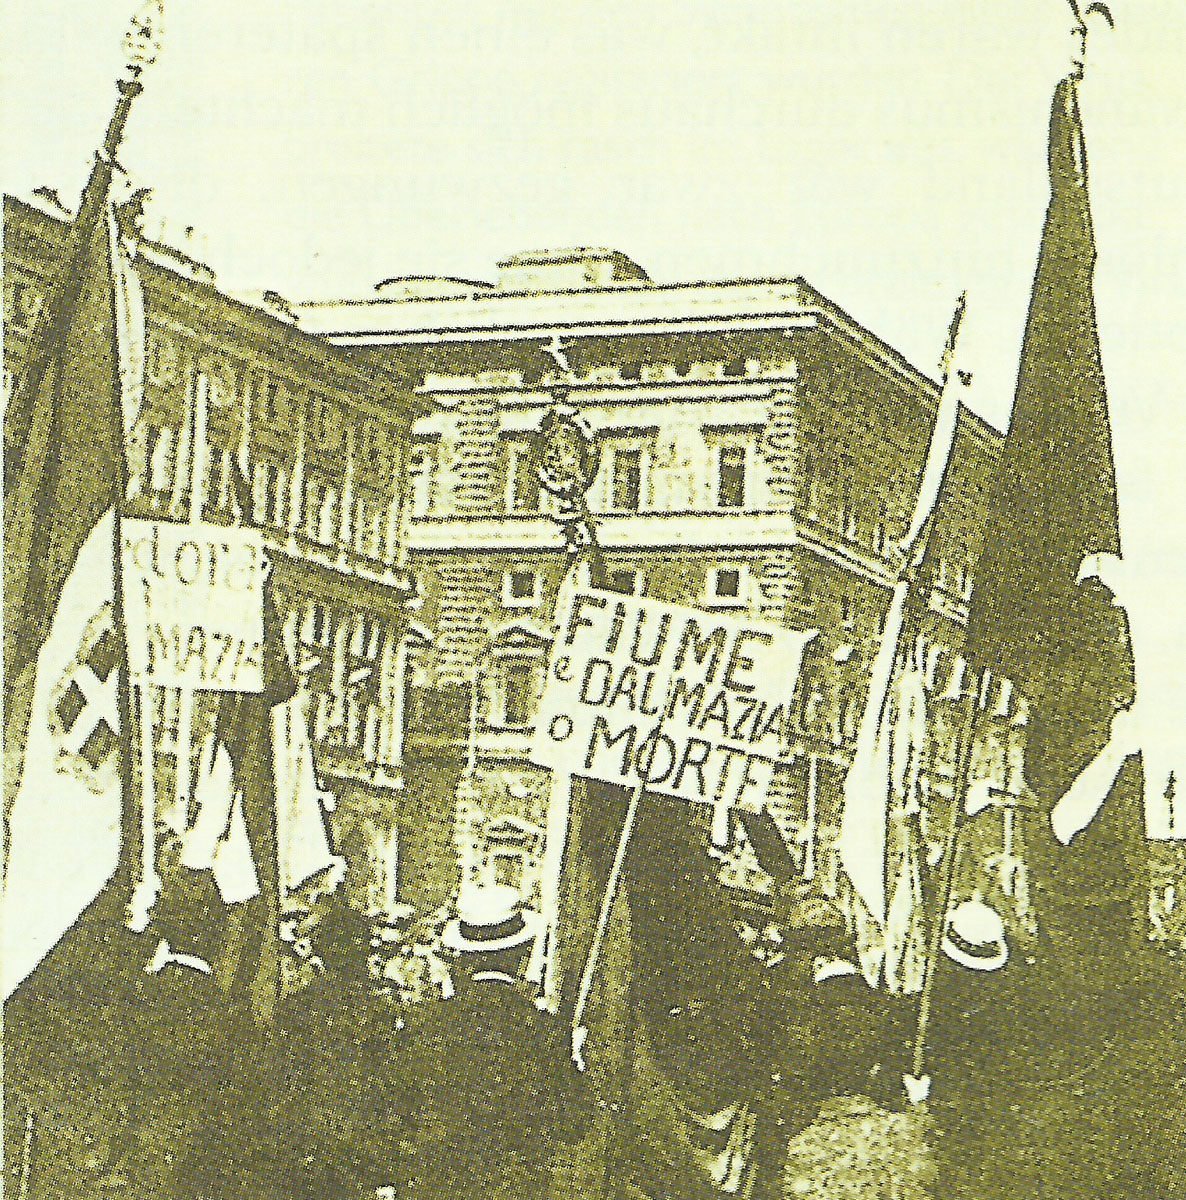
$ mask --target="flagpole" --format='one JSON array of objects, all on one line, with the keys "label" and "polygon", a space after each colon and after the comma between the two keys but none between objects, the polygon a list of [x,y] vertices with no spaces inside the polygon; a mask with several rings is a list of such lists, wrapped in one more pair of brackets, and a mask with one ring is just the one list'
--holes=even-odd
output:
[{"label": "flagpole", "polygon": [[972,754],[978,730],[978,715],[982,709],[987,689],[988,671],[982,667],[976,672],[974,684],[969,689],[969,699],[960,731],[959,751],[953,785],[950,817],[943,850],[944,873],[935,908],[924,971],[910,1074],[917,1080],[921,1079],[925,1056],[926,1038],[931,1012],[934,984],[957,867],[960,836],[962,830],[970,776]]},{"label": "flagpole", "polygon": [[[207,450],[207,407],[209,380],[198,364],[195,376],[191,416],[192,424],[191,469],[189,519],[191,525],[200,524],[204,510]],[[175,802],[178,813],[187,825],[190,819],[191,775],[195,697],[193,688],[178,688],[178,725],[175,788]]]},{"label": "flagpole", "polygon": [[143,91],[139,66],[129,65],[130,77],[117,80],[119,96],[83,192],[78,211],[70,226],[68,247],[63,266],[36,320],[29,344],[36,348],[12,398],[5,423],[5,491],[10,490],[24,463],[34,450],[34,401],[43,384],[54,350],[60,343],[65,325],[79,298],[86,275],[86,262],[92,239],[109,197],[116,159],[133,102]]},{"label": "flagpole", "polygon": [[[607,580],[605,559],[597,537],[596,524],[588,507],[587,493],[596,475],[597,462],[592,435],[567,402],[572,373],[566,350],[557,338],[543,350],[555,363],[564,379],[552,389],[552,404],[536,432],[533,450],[541,486],[560,501],[560,512],[557,516],[572,562],[557,590],[552,625],[568,579],[575,580],[583,557],[588,559],[591,586],[604,587]],[[557,967],[562,878],[573,804],[577,791],[587,786],[570,772],[552,772],[541,875],[541,902],[544,930],[537,959],[529,965],[529,977],[538,981],[542,1002],[553,1008],[558,1000],[559,983]],[[549,458],[555,432],[577,450],[569,463]]]},{"label": "flagpole", "polygon": [[886,860],[889,816],[888,803],[878,812],[873,797],[875,790],[885,791],[884,767],[879,779],[877,759],[904,632],[913,635],[922,615],[918,600],[928,591],[920,585],[936,523],[939,502],[954,458],[961,407],[952,377],[955,348],[966,308],[966,293],[961,293],[950,321],[940,365],[940,394],[909,528],[899,545],[900,565],[886,613],[881,641],[875,654],[854,752],[844,782],[844,801],[836,852],[850,882],[855,898],[881,927],[883,948],[887,929]]},{"label": "flagpole", "polygon": [[[67,230],[67,247],[63,261],[33,327],[30,358],[4,413],[5,616],[14,622],[6,628],[4,642],[4,700],[9,739],[23,746],[28,715],[23,704],[14,705],[25,649],[30,575],[20,585],[7,569],[9,562],[39,562],[43,557],[40,541],[47,535],[35,503],[28,511],[9,508],[9,497],[16,495],[15,482],[28,475],[29,464],[41,464],[37,476],[43,482],[53,456],[49,443],[53,435],[53,406],[36,403],[56,350],[62,342],[87,277],[87,263],[96,231],[108,203],[118,153],[133,103],[143,90],[140,76],[159,54],[162,0],[149,0],[137,15],[125,37],[125,75],[116,82],[118,98],[80,200],[78,211]],[[40,490],[33,485],[24,489],[36,493]]]}]

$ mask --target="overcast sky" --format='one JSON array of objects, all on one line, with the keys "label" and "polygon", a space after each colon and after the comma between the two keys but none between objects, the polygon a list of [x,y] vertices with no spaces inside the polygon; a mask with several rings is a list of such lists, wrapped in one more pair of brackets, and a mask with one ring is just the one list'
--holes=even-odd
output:
[{"label": "overcast sky", "polygon": [[[1062,0],[329,0],[170,0],[164,51],[132,116],[122,161],[156,195],[151,219],[167,221],[173,239],[192,224],[203,256],[228,288],[275,288],[292,299],[366,295],[381,277],[433,273],[492,279],[497,258],[526,248],[603,244],[625,251],[660,281],[800,274],[932,374],[957,293],[970,293],[962,355],[975,374],[972,405],[999,426],[1006,424],[1047,188],[1045,145],[1051,90],[1069,62],[1071,14]],[[1180,474],[1186,442],[1180,363],[1186,281],[1186,4],[1179,0],[1111,0],[1117,30],[1094,18],[1083,100],[1100,259],[1097,278],[1104,360],[1112,400],[1125,539],[1162,621],[1160,659],[1186,664],[1181,604],[1186,585],[1186,520]],[[5,190],[53,185],[73,204],[110,108],[124,27],[135,0],[6,0],[2,13]]]}]

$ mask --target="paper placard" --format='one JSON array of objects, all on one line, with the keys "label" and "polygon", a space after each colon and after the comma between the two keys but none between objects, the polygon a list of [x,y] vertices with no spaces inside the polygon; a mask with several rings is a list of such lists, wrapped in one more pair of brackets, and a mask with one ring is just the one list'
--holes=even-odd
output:
[{"label": "paper placard", "polygon": [[745,617],[715,614],[653,600],[582,588],[562,607],[530,756],[541,765],[630,787],[643,780],[651,791],[696,802],[760,807],[765,800],[776,762],[785,760],[792,742],[793,702],[805,648],[817,632],[789,630]]},{"label": "paper placard", "polygon": [[252,692],[262,691],[263,593],[263,542],[259,530],[203,524],[188,524],[124,518],[121,537],[124,605],[130,677],[136,682],[198,690]]}]

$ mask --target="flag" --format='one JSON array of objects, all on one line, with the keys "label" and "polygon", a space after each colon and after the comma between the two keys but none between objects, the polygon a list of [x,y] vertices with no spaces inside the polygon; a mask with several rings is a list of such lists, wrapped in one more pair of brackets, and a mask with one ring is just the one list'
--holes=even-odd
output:
[{"label": "flag", "polygon": [[921,791],[927,751],[927,709],[925,687],[921,672],[912,667],[900,670],[889,687],[870,755],[856,764],[865,772],[861,784],[877,800],[872,820],[881,857],[879,881],[884,910],[879,914],[869,907],[852,877],[851,913],[862,971],[871,987],[883,981],[890,992],[906,994],[917,992],[922,987],[925,950],[918,826],[922,800]]},{"label": "flag", "polygon": [[[603,1101],[587,1139],[559,1162],[557,1173],[571,1195],[612,1196],[623,1171],[626,1135],[622,1122],[611,1115],[630,1111],[630,1090],[634,1067],[634,996],[629,881],[624,878],[615,896],[583,1020],[588,1035],[584,1056],[592,1087]],[[544,978],[545,997],[567,1025],[573,1024],[582,980],[627,808],[627,797],[622,788],[596,781],[560,776],[558,782],[569,786],[561,861],[558,865],[556,908],[548,934],[550,941]]]},{"label": "flag", "polygon": [[[969,659],[1014,681],[1031,706],[1025,773],[1045,816],[1108,743],[1115,713],[1133,701],[1134,685],[1129,633],[1124,613],[1100,577],[1098,556],[1119,556],[1120,544],[1110,424],[1093,295],[1096,250],[1089,202],[1087,160],[1075,77],[1067,77],[1055,89],[1049,125],[1050,196],[1031,295],[1011,420],[988,510],[985,540],[969,612],[967,646]],[[1045,819],[1031,840],[1036,884],[1064,900],[1087,903],[1127,899],[1134,882],[1131,860],[1145,831],[1135,798],[1141,789],[1139,762],[1131,760],[1105,783],[1100,800],[1111,790],[1111,801],[1068,850],[1058,846]]]},{"label": "flag", "polygon": [[299,686],[293,696],[272,709],[272,738],[276,792],[277,829],[280,860],[280,884],[285,894],[290,894],[312,877],[336,865],[337,859],[333,852],[321,802],[321,791],[318,785],[311,732],[310,688]]},{"label": "flag", "polygon": [[[879,972],[885,944],[877,931],[885,927],[887,916],[886,854],[892,787],[891,757],[895,742],[891,696],[902,634],[912,628],[908,606],[914,592],[923,591],[910,576],[929,577],[931,535],[954,453],[961,408],[958,391],[963,378],[953,367],[956,345],[966,306],[966,296],[961,294],[950,324],[941,364],[943,384],[910,525],[900,547],[904,566],[890,599],[880,641],[870,673],[869,687],[857,734],[853,760],[845,776],[840,829],[837,844],[840,862],[854,894],[854,916],[867,977],[873,982]],[[902,919],[903,892],[899,889],[898,921]],[[904,694],[912,707],[917,702],[912,690]]]},{"label": "flag", "polygon": [[17,393],[5,420],[5,815],[7,824],[2,965],[5,998],[42,960],[113,877],[120,863],[124,806],[124,673],[120,602],[117,593],[118,503],[122,495],[124,430],[135,418],[136,389],[130,368],[133,347],[143,345],[143,311],[138,282],[108,205],[103,203],[89,230],[75,225],[72,236],[86,247],[82,276],[49,329],[39,370],[25,374],[40,383]]},{"label": "flag", "polygon": [[[196,817],[182,839],[182,866],[192,870],[210,870],[224,903],[228,905],[226,941],[215,972],[224,991],[245,995],[255,1019],[261,1025],[271,1024],[279,996],[279,919],[282,906],[286,856],[281,830],[298,849],[300,869],[307,867],[319,833],[325,844],[325,868],[333,863],[319,809],[307,723],[303,743],[290,722],[307,718],[307,711],[287,709],[297,695],[297,685],[285,652],[270,573],[265,575],[263,598],[262,690],[257,693],[229,692],[221,695],[211,738],[204,749],[195,793]],[[235,503],[241,516],[251,513],[250,492],[237,463],[230,470]],[[319,830],[310,835],[309,801],[318,805],[314,818]],[[286,754],[278,765],[276,754],[278,741]],[[289,761],[288,750],[306,761]],[[259,899],[249,913],[244,906]]]}]

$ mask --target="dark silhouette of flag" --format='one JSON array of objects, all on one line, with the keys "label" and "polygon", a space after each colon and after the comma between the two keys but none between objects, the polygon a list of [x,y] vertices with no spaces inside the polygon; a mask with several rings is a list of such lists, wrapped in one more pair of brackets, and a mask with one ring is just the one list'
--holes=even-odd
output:
[{"label": "dark silhouette of flag", "polygon": [[1127,763],[1096,821],[1067,848],[1054,842],[1047,813],[1107,742],[1114,714],[1133,700],[1133,674],[1127,622],[1108,590],[1084,568],[1094,554],[1119,554],[1117,503],[1109,417],[1092,289],[1096,252],[1088,194],[1087,160],[1075,76],[1063,79],[1055,90],[1049,126],[1050,196],[1029,307],[1012,416],[988,512],[985,541],[970,608],[967,636],[968,657],[979,666],[1013,679],[1031,706],[1025,774],[1042,807],[1029,843],[1035,882],[1051,904],[1072,903],[1084,909],[1132,899],[1132,854],[1143,833],[1138,762]]}]

